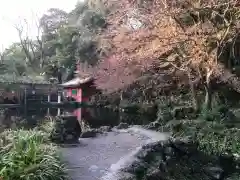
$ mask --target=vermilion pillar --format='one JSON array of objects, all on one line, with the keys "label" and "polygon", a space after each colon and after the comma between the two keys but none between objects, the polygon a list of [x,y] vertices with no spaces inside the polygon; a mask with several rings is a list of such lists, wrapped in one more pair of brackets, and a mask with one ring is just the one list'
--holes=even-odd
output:
[{"label": "vermilion pillar", "polygon": [[[82,101],[82,90],[80,87],[77,91],[77,93],[76,98],[75,98],[77,102],[81,103]],[[81,123],[82,109],[81,108],[77,108],[79,109],[75,110],[74,114],[76,115],[79,122],[80,123]]]}]

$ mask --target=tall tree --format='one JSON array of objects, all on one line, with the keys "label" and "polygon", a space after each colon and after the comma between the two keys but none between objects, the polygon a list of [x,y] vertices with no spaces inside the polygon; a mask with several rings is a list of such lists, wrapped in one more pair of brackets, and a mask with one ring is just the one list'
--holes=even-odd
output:
[{"label": "tall tree", "polygon": [[[205,103],[208,108],[211,108],[212,91],[211,84],[226,75],[226,70],[219,62],[219,57],[227,42],[232,40],[236,36],[239,20],[239,3],[233,0],[215,1],[180,1],[172,2],[155,0],[153,1],[136,1],[128,0],[117,4],[116,1],[107,1],[109,6],[115,7],[116,11],[112,12],[108,18],[108,31],[104,31],[103,38],[104,42],[107,41],[111,45],[110,52],[107,56],[106,61],[109,61],[109,56],[114,65],[117,70],[120,66],[126,74],[121,75],[123,76],[130,75],[136,71],[135,75],[140,76],[142,72],[153,69],[157,73],[164,71],[168,68],[168,72],[174,76],[179,76],[179,80],[187,80],[176,74],[176,69],[189,78],[188,82],[192,82],[192,78],[196,82],[203,84],[206,90],[206,99]],[[110,70],[108,65],[104,71],[109,78],[114,77],[114,71]],[[105,77],[101,75],[98,78]],[[131,20],[135,17],[135,21]]]},{"label": "tall tree", "polygon": [[75,70],[76,61],[86,62],[93,65],[98,61],[98,51],[97,47],[98,41],[97,35],[100,30],[105,27],[105,22],[103,14],[92,8],[85,2],[77,4],[75,8],[69,13],[59,9],[53,8],[49,9],[40,19],[34,13],[32,18],[37,31],[36,36],[30,38],[29,27],[29,22],[23,19],[19,23],[14,25],[19,35],[19,42],[6,50],[7,54],[6,59],[18,59],[14,62],[22,62],[27,69],[26,74],[30,73],[30,71],[34,74],[44,74],[47,78],[52,77],[58,78],[59,72],[63,72],[64,76],[70,75],[71,76]]}]

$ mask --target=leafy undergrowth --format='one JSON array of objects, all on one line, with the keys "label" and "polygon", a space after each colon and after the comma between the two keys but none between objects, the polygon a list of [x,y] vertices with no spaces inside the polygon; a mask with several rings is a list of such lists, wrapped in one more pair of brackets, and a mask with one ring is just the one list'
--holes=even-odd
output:
[{"label": "leafy undergrowth", "polygon": [[208,121],[199,119],[197,120],[175,120],[168,122],[167,126],[171,128],[173,131],[174,136],[187,137],[191,138],[192,140],[198,144],[199,150],[200,150],[208,154],[220,155],[229,154],[233,155],[234,154],[239,154],[240,150],[240,129],[237,122],[235,126],[234,123],[228,123],[221,121]]},{"label": "leafy undergrowth", "polygon": [[[231,154],[231,155],[235,154],[239,154],[240,150],[240,118],[238,117],[230,110],[225,106],[217,104],[211,110],[207,110],[203,107],[201,111],[197,116],[197,118],[193,119],[188,119],[188,115],[182,115],[183,119],[178,119],[173,116],[172,120],[165,121],[163,120],[163,124],[160,122],[159,124],[169,131],[171,131],[174,137],[185,137],[189,138],[198,145],[199,149],[200,150],[208,154],[221,155]],[[181,110],[180,108],[180,112],[184,112]]]},{"label": "leafy undergrowth", "polygon": [[65,172],[65,167],[61,162],[60,155],[57,150],[57,147],[48,141],[48,135],[46,132],[38,130],[7,130],[0,134],[0,178],[4,180],[63,180],[67,178]]}]

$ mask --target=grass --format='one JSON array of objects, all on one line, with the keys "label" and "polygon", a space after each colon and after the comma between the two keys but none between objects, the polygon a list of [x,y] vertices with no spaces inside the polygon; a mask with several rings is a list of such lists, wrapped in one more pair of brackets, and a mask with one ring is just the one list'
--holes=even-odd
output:
[{"label": "grass", "polygon": [[0,134],[0,179],[7,180],[64,180],[67,178],[65,172],[65,168],[61,161],[59,153],[56,146],[50,143],[48,139],[48,133],[43,131],[34,129],[35,130],[7,130]]}]

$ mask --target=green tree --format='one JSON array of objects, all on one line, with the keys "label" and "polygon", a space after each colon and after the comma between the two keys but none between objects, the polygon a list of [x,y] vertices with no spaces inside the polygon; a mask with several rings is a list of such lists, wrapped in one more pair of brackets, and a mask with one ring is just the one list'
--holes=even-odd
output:
[{"label": "green tree", "polygon": [[2,70],[1,73],[3,74],[7,73],[10,74],[14,72],[18,75],[34,75],[45,74],[45,78],[55,77],[59,76],[59,72],[63,73],[63,77],[72,76],[75,69],[76,61],[86,62],[92,65],[96,64],[99,58],[99,54],[97,49],[98,41],[97,37],[99,33],[106,25],[104,17],[105,11],[98,11],[99,2],[95,7],[93,3],[82,2],[77,4],[75,8],[69,13],[66,12],[60,9],[54,8],[49,9],[44,15],[36,20],[36,26],[38,30],[38,34],[34,38],[30,38],[28,31],[28,22],[24,20],[19,21],[19,24],[14,25],[14,26],[18,33],[19,37],[19,42],[12,44],[9,48],[4,51],[4,62],[1,66]]}]

